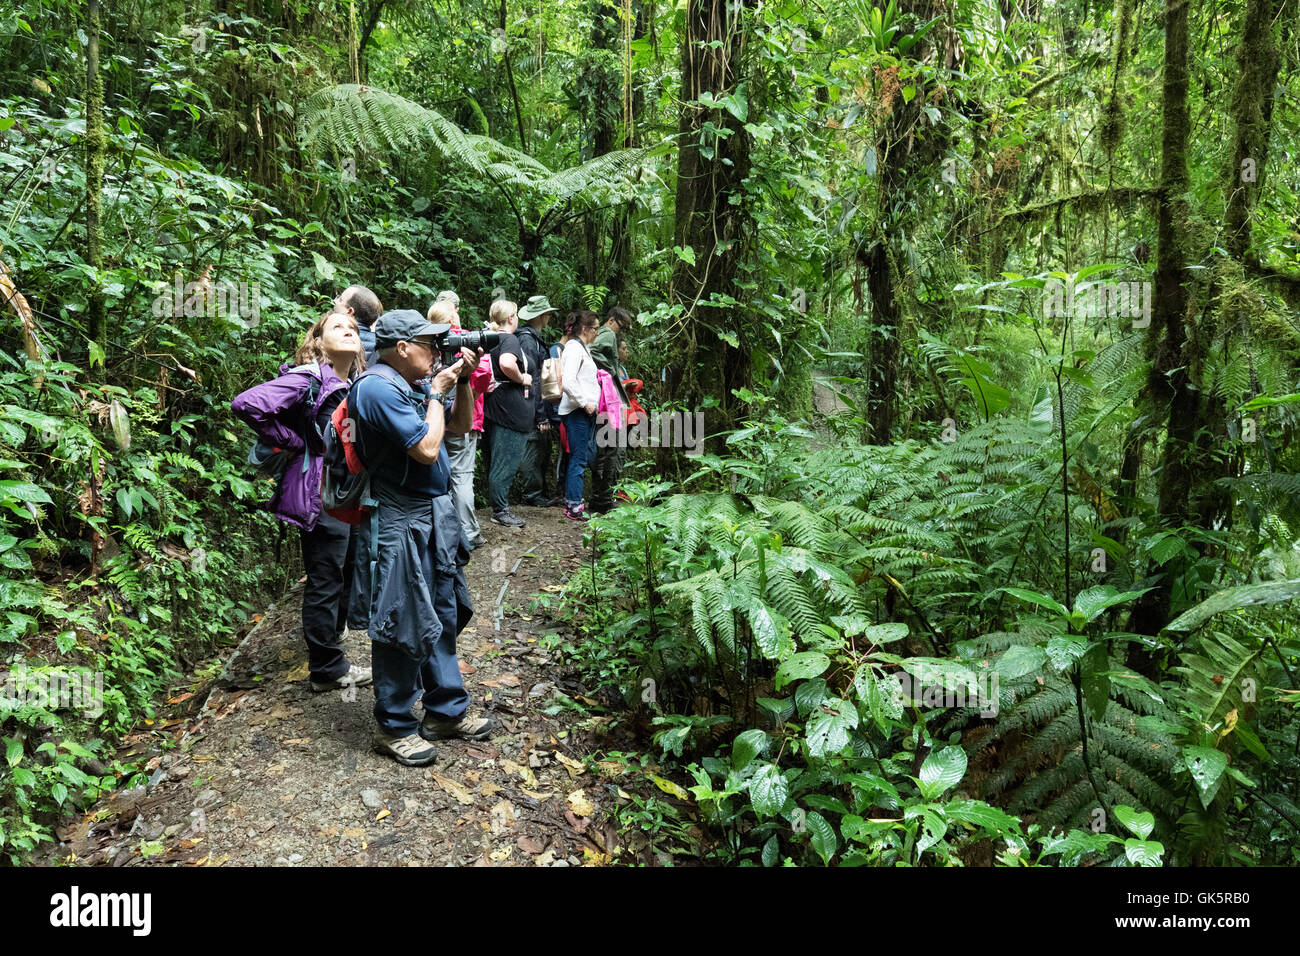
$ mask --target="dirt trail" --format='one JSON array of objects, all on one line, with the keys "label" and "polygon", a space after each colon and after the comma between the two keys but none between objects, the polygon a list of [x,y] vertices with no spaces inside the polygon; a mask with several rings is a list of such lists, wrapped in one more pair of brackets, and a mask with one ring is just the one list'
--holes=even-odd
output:
[{"label": "dirt trail", "polygon": [[[459,655],[473,712],[481,710],[497,719],[497,731],[488,742],[444,741],[438,745],[438,761],[430,768],[405,768],[371,750],[373,694],[370,687],[313,695],[306,680],[306,650],[301,635],[301,584],[273,606],[234,653],[200,711],[188,718],[127,739],[154,749],[149,786],[116,794],[58,831],[61,842],[48,850],[44,862],[84,865],[575,865],[601,861],[616,839],[599,806],[608,793],[582,766],[587,732],[605,718],[584,718],[573,709],[555,709],[558,694],[581,695],[584,688],[564,678],[537,640],[555,625],[541,617],[526,619],[529,598],[546,586],[559,585],[583,558],[582,527],[562,519],[559,509],[518,509],[528,526],[520,530],[498,528],[481,515],[485,541],[466,570],[477,613],[460,638]],[[369,663],[369,641],[350,631],[347,651],[353,661]],[[504,599],[505,614],[494,629],[494,611],[502,583],[515,565]]]}]

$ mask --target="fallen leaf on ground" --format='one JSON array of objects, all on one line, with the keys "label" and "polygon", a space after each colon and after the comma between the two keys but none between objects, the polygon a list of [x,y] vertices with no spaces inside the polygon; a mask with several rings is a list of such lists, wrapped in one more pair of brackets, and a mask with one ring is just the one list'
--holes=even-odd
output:
[{"label": "fallen leaf on ground", "polygon": [[297,738],[287,739],[281,742],[284,745],[300,745],[308,743],[311,738],[307,737]]},{"label": "fallen leaf on ground", "polygon": [[583,865],[588,866],[602,866],[608,862],[608,857],[604,854],[590,847],[583,847],[583,853],[584,857],[583,861]]},{"label": "fallen leaf on ground", "polygon": [[514,827],[516,820],[515,807],[508,800],[504,799],[491,808],[490,814],[491,822],[491,832],[496,835]]},{"label": "fallen leaf on ground", "polygon": [[375,818],[375,822],[381,821],[391,815],[390,810],[384,809],[377,814]]},{"label": "fallen leaf on ground", "polygon": [[431,777],[450,795],[463,805],[468,806],[474,804],[474,797],[465,787],[455,781],[435,773],[431,773]]},{"label": "fallen leaf on ground", "polygon": [[536,865],[550,867],[554,861],[554,849],[548,849],[542,854],[536,857],[535,860]]},{"label": "fallen leaf on ground", "polygon": [[568,769],[571,778],[584,773],[586,769],[584,764],[580,761],[568,757],[556,749],[554,753],[555,758]]},{"label": "fallen leaf on ground", "polygon": [[489,854],[489,858],[496,862],[501,862],[506,860],[513,854],[514,846],[508,844],[494,851]]},{"label": "fallen leaf on ground", "polygon": [[685,801],[690,801],[690,794],[675,782],[654,774],[649,774],[650,777],[661,790],[667,793]]},{"label": "fallen leaf on ground", "polygon": [[574,815],[574,811],[570,809],[565,811],[565,817],[576,833],[580,834],[584,833],[590,824],[590,820],[585,818],[580,819]]},{"label": "fallen leaf on ground", "polygon": [[462,675],[471,675],[476,673],[477,669],[474,665],[460,659],[458,666]]},{"label": "fallen leaf on ground", "polygon": [[194,697],[193,692],[186,692],[175,697],[167,699],[169,704],[176,704],[181,703]]},{"label": "fallen leaf on ground", "polygon": [[569,794],[567,801],[574,814],[581,817],[590,817],[595,811],[595,807],[587,797],[581,788]]},{"label": "fallen leaf on ground", "polygon": [[285,682],[300,682],[308,678],[310,670],[309,662],[305,661],[298,666],[289,671],[285,677]]},{"label": "fallen leaf on ground", "polygon": [[542,842],[530,836],[525,835],[517,838],[516,843],[523,852],[533,856],[542,853],[544,847]]},{"label": "fallen leaf on ground", "polygon": [[511,761],[502,761],[502,768],[509,774],[518,774],[530,788],[536,789],[538,785],[536,777],[532,770],[526,766],[522,766]]},{"label": "fallen leaf on ground", "polygon": [[480,788],[482,793],[486,796],[492,796],[497,794],[503,792],[503,789],[490,781],[483,781]]},{"label": "fallen leaf on ground", "polygon": [[554,795],[552,792],[542,793],[525,788],[521,788],[521,792],[525,795],[539,802],[542,802],[549,799]]}]

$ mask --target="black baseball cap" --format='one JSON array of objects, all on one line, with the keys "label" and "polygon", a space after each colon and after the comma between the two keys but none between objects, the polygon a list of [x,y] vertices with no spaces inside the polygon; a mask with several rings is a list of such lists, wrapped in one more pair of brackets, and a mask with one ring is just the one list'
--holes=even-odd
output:
[{"label": "black baseball cap", "polygon": [[436,325],[428,321],[425,316],[414,310],[405,309],[389,311],[380,316],[373,329],[377,345],[390,346],[400,341],[412,341],[418,338],[434,336],[449,329],[448,325]]}]

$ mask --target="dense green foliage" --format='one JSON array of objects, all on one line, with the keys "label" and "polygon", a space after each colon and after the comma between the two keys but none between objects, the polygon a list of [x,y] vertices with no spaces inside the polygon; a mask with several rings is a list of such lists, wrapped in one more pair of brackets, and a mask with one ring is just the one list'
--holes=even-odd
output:
[{"label": "dense green foliage", "polygon": [[[230,2],[22,0],[0,13],[0,471],[0,671],[87,668],[104,676],[104,711],[92,718],[34,705],[0,713],[0,858],[17,859],[47,837],[59,813],[140,778],[109,759],[113,742],[153,708],[160,693],[230,640],[293,572],[260,505],[269,489],[244,466],[248,435],[228,417],[230,398],[284,362],[305,326],[351,281],[373,286],[387,307],[425,308],[438,289],[456,287],[475,326],[497,287],[568,307],[626,305],[638,318],[630,363],[651,407],[705,411],[712,440],[699,462],[666,451],[635,456],[627,489],[636,502],[593,526],[594,567],[568,584],[564,605],[582,633],[568,651],[587,679],[632,712],[643,764],[662,754],[691,800],[630,795],[621,820],[686,838],[696,811],[718,860],[856,863],[1295,862],[1297,741],[1300,323],[1296,0],[1231,0],[1225,4],[849,2],[824,10],[791,0],[575,0],[543,5],[475,0],[234,0]],[[893,693],[901,673],[955,695],[998,679],[998,706],[905,706]],[[192,290],[239,288],[218,306]]]}]

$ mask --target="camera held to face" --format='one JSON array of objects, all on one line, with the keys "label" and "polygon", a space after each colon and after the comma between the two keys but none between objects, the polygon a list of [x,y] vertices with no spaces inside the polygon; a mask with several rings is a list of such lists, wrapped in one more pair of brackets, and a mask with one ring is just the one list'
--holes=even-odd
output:
[{"label": "camera held to face", "polygon": [[470,331],[453,329],[449,326],[438,326],[438,331],[432,336],[434,348],[438,353],[444,366],[452,364],[457,360],[462,348],[473,350],[481,349],[485,352],[492,350],[500,343],[501,337],[500,333],[491,331]]}]

